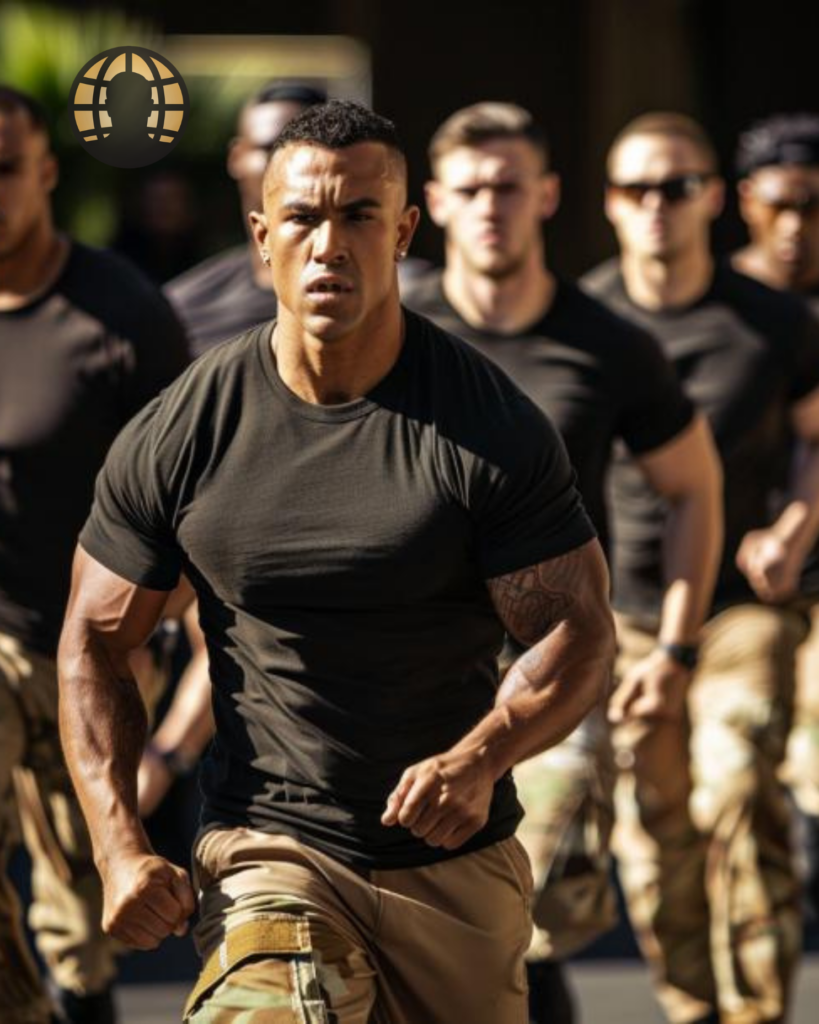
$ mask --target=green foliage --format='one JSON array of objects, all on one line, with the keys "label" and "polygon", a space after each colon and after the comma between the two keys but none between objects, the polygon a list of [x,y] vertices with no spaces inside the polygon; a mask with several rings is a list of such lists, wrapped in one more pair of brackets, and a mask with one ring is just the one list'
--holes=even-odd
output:
[{"label": "green foliage", "polygon": [[[61,164],[61,181],[55,196],[55,211],[59,223],[80,239],[97,245],[109,242],[117,220],[117,205],[129,191],[126,185],[137,182],[141,174],[112,168],[92,158],[82,149],[72,129],[68,111],[72,83],[82,66],[99,52],[121,45],[141,46],[163,53],[163,36],[158,25],[111,8],[71,12],[38,3],[0,3],[0,80],[35,96],[50,114],[54,147]],[[186,160],[201,168],[203,162],[223,162],[225,143],[231,132],[237,107],[248,84],[202,77],[188,77],[181,67],[190,95],[190,112],[183,139],[163,166],[185,167]]]}]

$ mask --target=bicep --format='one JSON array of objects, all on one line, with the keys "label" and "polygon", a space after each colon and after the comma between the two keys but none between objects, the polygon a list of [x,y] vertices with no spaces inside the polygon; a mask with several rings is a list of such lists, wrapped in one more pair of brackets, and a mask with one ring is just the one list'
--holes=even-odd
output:
[{"label": "bicep", "polygon": [[72,571],[72,584],[64,629],[64,637],[78,631],[83,634],[92,633],[112,651],[126,653],[139,647],[148,640],[160,617],[168,597],[168,591],[151,590],[133,583],[113,572],[86,552],[82,546],[77,546]]},{"label": "bicep", "polygon": [[538,642],[561,623],[586,618],[591,624],[599,614],[608,617],[608,571],[599,542],[595,538],[567,553],[511,573],[489,579],[487,586],[496,611],[507,632],[519,643],[530,646]]}]

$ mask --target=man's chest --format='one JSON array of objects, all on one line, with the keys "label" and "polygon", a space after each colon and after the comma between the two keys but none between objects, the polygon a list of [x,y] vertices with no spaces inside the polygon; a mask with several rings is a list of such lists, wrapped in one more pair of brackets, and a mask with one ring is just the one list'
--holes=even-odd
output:
[{"label": "man's chest", "polygon": [[707,416],[719,443],[732,444],[742,436],[748,437],[761,429],[767,430],[783,420],[790,383],[784,358],[771,342],[727,307],[707,307],[675,320],[653,325],[653,330],[674,366],[687,394]]},{"label": "man's chest", "polygon": [[121,368],[131,355],[130,351],[121,353],[119,343],[111,340],[98,322],[57,304],[49,315],[27,324],[19,321],[0,323],[0,447],[11,452],[26,452],[65,442],[73,431],[75,436],[91,425],[114,426],[121,422],[119,381]]},{"label": "man's chest", "polygon": [[271,431],[245,431],[240,443],[230,445],[198,480],[178,514],[177,537],[193,567],[222,598],[244,608],[263,611],[276,605],[351,608],[425,600],[455,590],[476,578],[472,521],[445,484],[430,438],[424,430],[401,422],[377,425],[367,419],[345,424],[280,425]]}]

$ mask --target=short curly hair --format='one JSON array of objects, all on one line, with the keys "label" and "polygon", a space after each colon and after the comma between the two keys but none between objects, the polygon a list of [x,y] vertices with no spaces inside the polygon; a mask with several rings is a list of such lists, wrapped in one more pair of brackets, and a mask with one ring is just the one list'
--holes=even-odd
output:
[{"label": "short curly hair", "polygon": [[333,100],[312,106],[294,118],[284,127],[271,148],[271,156],[288,145],[299,144],[314,145],[334,150],[346,148],[360,143],[371,142],[380,143],[396,151],[406,160],[406,153],[392,121],[355,102],[344,100]]}]

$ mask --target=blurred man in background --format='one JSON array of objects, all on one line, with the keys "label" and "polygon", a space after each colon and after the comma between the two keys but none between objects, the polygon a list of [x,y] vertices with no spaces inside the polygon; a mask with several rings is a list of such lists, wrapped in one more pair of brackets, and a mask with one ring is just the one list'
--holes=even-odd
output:
[{"label": "blurred man in background", "polygon": [[756,123],[740,136],[736,159],[740,211],[749,231],[750,243],[733,255],[734,267],[774,288],[792,291],[806,296],[819,314],[819,116],[810,114],[778,115]]},{"label": "blurred man in background", "polygon": [[[632,921],[653,971],[664,1010],[674,1024],[708,1021],[756,1024],[784,1019],[801,942],[798,886],[790,854],[790,808],[779,778],[791,714],[795,651],[807,632],[804,614],[784,604],[797,590],[800,569],[819,529],[819,326],[800,302],[714,263],[710,250],[710,226],[722,209],[724,189],[712,144],[698,124],[683,115],[658,113],[639,118],[622,129],[609,151],[606,213],[617,234],[621,256],[588,275],[588,287],[620,314],[656,334],[686,390],[711,423],[724,468],[725,549],[710,616],[703,630],[686,699],[660,719],[620,723],[614,734],[619,769],[614,843]],[[662,606],[663,538],[668,510],[648,489],[630,459],[618,457],[613,474],[613,587],[619,622],[621,676],[655,645]],[[790,452],[792,431],[806,442],[806,462],[778,518],[771,522],[770,501]],[[616,715],[621,689],[612,698]]]},{"label": "blurred man in background", "polygon": [[[736,157],[740,210],[750,235],[750,243],[733,255],[734,268],[775,288],[801,294],[819,318],[819,116],[812,114],[788,114],[775,116],[752,125],[740,138]],[[805,896],[808,908],[814,919],[819,919],[819,601],[819,558],[814,550],[806,565],[800,585],[811,617],[811,634],[798,651],[794,726],[789,737],[784,773],[801,816],[806,862]],[[800,452],[796,449],[797,469]]]},{"label": "blurred man in background", "polygon": [[[559,179],[550,166],[546,136],[527,111],[509,103],[480,103],[455,112],[434,134],[429,150],[432,178],[426,188],[430,215],[446,234],[446,265],[442,273],[430,274],[404,293],[407,303],[499,364],[554,422],[566,443],[584,502],[606,547],[609,539],[604,484],[614,443],[622,440],[636,457],[651,486],[668,499],[675,512],[666,531],[669,552],[668,595],[659,642],[630,675],[633,713],[658,713],[667,702],[679,702],[691,672],[679,655],[695,642],[708,605],[718,560],[721,534],[718,461],[707,426],[684,395],[657,342],[548,270],[542,229],[559,205]],[[517,767],[515,774],[526,816],[518,832],[534,865],[536,934],[528,957],[531,1020],[537,1024],[564,1024],[572,1019],[571,1003],[558,961],[581,948],[615,922],[608,853],[612,767],[603,705],[568,741]]]},{"label": "blurred man in background", "polygon": [[79,1024],[107,1024],[115,1018],[110,987],[115,971],[113,942],[101,932],[101,889],[86,828],[65,767],[57,731],[56,646],[69,589],[72,556],[76,537],[90,507],[95,477],[119,428],[186,366],[188,355],[183,332],[166,301],[122,258],[73,242],[53,226],[50,197],[59,177],[43,112],[33,98],[0,85],[0,512],[0,1019],[5,1024],[47,1024],[53,1010],[23,937],[18,901],[5,871],[19,836],[18,818],[32,861],[33,904],[28,919],[54,985],[62,1019]]}]

